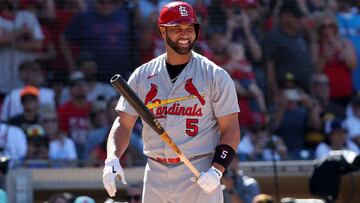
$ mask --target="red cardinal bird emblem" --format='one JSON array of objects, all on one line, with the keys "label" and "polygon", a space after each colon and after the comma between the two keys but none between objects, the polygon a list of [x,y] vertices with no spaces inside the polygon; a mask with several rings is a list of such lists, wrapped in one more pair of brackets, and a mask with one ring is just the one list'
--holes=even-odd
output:
[{"label": "red cardinal bird emblem", "polygon": [[145,105],[152,101],[155,97],[157,94],[157,90],[158,88],[155,84],[151,83],[151,87],[149,91],[146,95],[145,100]]},{"label": "red cardinal bird emblem", "polygon": [[197,89],[194,85],[192,81],[192,78],[191,78],[187,80],[186,79],[185,86],[185,90],[192,95],[196,96],[202,105],[206,104],[204,99],[199,93]]}]

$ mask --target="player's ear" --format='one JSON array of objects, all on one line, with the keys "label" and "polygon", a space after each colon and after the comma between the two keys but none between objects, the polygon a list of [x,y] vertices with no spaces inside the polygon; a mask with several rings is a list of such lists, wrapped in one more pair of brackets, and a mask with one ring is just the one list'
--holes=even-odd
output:
[{"label": "player's ear", "polygon": [[162,39],[166,39],[166,28],[164,26],[160,26],[159,29],[160,34],[162,38]]}]

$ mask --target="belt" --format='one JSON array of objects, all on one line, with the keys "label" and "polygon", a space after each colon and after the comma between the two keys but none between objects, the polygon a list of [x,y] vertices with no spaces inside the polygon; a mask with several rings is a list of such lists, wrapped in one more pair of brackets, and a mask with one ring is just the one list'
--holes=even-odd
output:
[{"label": "belt", "polygon": [[[181,161],[180,157],[171,158],[155,157],[147,157],[149,158],[163,164],[176,164],[181,163]],[[213,153],[207,153],[205,154],[199,155],[188,158],[189,160],[193,160],[201,158],[208,156],[213,155]]]},{"label": "belt", "polygon": [[173,158],[165,158],[157,157],[156,160],[157,161],[161,163],[170,164],[176,164],[181,162],[181,159],[179,157]]}]

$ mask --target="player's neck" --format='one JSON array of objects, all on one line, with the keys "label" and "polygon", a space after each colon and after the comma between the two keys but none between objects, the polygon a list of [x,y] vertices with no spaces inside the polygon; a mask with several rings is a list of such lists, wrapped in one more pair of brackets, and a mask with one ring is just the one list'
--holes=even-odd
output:
[{"label": "player's neck", "polygon": [[166,59],[167,63],[168,63],[172,65],[177,65],[184,64],[188,63],[192,56],[192,54],[191,52],[185,55],[181,55],[176,53],[177,52],[168,51],[167,54]]}]

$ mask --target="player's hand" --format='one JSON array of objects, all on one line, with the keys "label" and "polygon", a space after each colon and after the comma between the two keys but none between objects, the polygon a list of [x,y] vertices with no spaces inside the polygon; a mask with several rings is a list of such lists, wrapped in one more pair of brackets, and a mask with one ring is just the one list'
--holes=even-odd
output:
[{"label": "player's hand", "polygon": [[201,172],[200,176],[199,177],[196,181],[199,186],[207,193],[210,193],[216,189],[220,184],[220,180],[222,176],[222,172],[213,166],[206,171]]},{"label": "player's hand", "polygon": [[127,184],[126,183],[124,172],[122,167],[121,166],[118,158],[114,156],[115,157],[108,157],[105,161],[105,165],[103,171],[103,184],[109,195],[109,196],[114,197],[116,193],[117,189],[116,188],[116,184],[115,182],[117,177],[121,177],[120,178],[123,184]]}]

